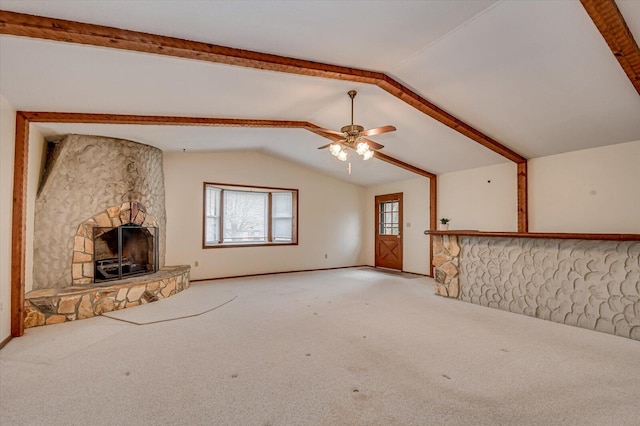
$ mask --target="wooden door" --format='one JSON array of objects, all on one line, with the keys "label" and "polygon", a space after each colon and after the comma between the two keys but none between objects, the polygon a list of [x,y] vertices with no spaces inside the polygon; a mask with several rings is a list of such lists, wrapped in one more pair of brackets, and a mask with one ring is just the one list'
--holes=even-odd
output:
[{"label": "wooden door", "polygon": [[375,196],[375,266],[399,270],[403,269],[402,244],[402,193],[391,194]]}]

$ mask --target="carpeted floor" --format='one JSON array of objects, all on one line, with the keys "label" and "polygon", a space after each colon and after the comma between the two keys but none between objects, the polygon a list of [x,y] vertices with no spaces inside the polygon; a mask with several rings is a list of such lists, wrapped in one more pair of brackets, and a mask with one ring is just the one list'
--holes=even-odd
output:
[{"label": "carpeted floor", "polygon": [[[353,269],[287,274],[196,283],[185,293],[198,316],[139,325],[102,317],[31,329],[0,351],[0,425],[420,425],[441,424],[464,425],[639,425],[640,404],[640,342],[491,309],[435,296],[430,278],[406,279],[377,271]],[[202,294],[219,294],[238,296],[219,308],[204,313],[211,304]]]},{"label": "carpeted floor", "polygon": [[362,270],[373,271],[384,273],[403,278],[408,279],[412,279],[421,278],[425,276],[423,275],[417,274],[409,272],[399,271],[390,269],[382,268],[378,268],[367,266],[358,269]]},{"label": "carpeted floor", "polygon": [[210,312],[232,302],[237,296],[230,290],[225,291],[213,285],[199,285],[194,287],[188,292],[182,292],[175,295],[170,298],[158,300],[157,302],[143,305],[136,307],[104,313],[103,315],[110,318],[139,325],[144,325],[153,323],[183,319],[202,315]]}]

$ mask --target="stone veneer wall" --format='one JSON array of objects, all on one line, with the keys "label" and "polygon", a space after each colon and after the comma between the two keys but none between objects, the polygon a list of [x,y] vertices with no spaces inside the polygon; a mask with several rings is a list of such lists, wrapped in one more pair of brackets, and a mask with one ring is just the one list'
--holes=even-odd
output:
[{"label": "stone veneer wall", "polygon": [[460,236],[461,249],[459,259],[460,299],[469,302],[567,324],[640,340],[640,241],[563,240],[551,239],[476,237],[466,237]]},{"label": "stone veneer wall", "polygon": [[433,252],[434,254],[432,262],[434,267],[435,290],[437,294],[444,296],[455,298],[459,297],[459,276],[458,278],[460,245],[458,243],[458,236],[454,235],[437,235],[433,237]]},{"label": "stone veneer wall", "polygon": [[72,285],[72,261],[79,225],[108,209],[132,201],[140,202],[157,221],[159,228],[159,267],[164,266],[166,227],[165,196],[162,152],[156,148],[130,141],[94,136],[68,135],[58,143],[50,160],[36,199],[34,239],[34,275],[33,289],[62,288]]},{"label": "stone veneer wall", "polygon": [[165,268],[154,274],[140,276],[118,281],[110,286],[98,287],[69,287],[62,290],[51,289],[35,290],[25,295],[24,321],[25,328],[54,324],[88,318],[112,311],[123,309],[148,303],[172,296],[177,293],[186,289],[190,286],[190,266],[174,266]]}]

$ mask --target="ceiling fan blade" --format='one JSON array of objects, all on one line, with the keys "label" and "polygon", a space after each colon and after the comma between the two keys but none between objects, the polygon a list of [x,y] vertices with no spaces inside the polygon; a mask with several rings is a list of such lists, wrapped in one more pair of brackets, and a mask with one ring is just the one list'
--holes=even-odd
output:
[{"label": "ceiling fan blade", "polygon": [[330,143],[317,148],[318,149],[325,149],[334,144],[341,144],[347,141],[344,139],[343,139],[341,140],[334,141]]},{"label": "ceiling fan blade", "polygon": [[337,135],[343,137],[346,135],[342,132],[332,130],[328,129],[317,129],[317,131],[333,135]]},{"label": "ceiling fan blade", "polygon": [[360,134],[363,136],[371,136],[380,134],[390,132],[397,130],[395,126],[390,125],[386,125],[388,126],[384,126],[376,128],[365,130]]},{"label": "ceiling fan blade", "polygon": [[382,145],[371,140],[365,138],[361,138],[360,140],[365,142],[369,145],[370,149],[375,150],[379,150],[385,147]]}]

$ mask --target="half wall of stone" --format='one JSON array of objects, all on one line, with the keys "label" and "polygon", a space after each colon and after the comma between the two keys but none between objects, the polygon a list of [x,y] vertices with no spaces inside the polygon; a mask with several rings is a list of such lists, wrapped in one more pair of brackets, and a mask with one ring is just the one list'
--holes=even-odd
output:
[{"label": "half wall of stone", "polygon": [[622,241],[491,237],[434,235],[434,262],[436,278],[435,290],[438,294],[489,307],[640,340],[640,241]]},{"label": "half wall of stone", "polygon": [[159,267],[164,266],[166,221],[164,180],[162,151],[150,146],[126,140],[86,135],[69,135],[49,147],[49,153],[35,205],[33,289],[60,289],[73,285],[73,255],[79,251],[77,238],[80,226],[113,207],[136,201],[144,205],[159,227]]}]

